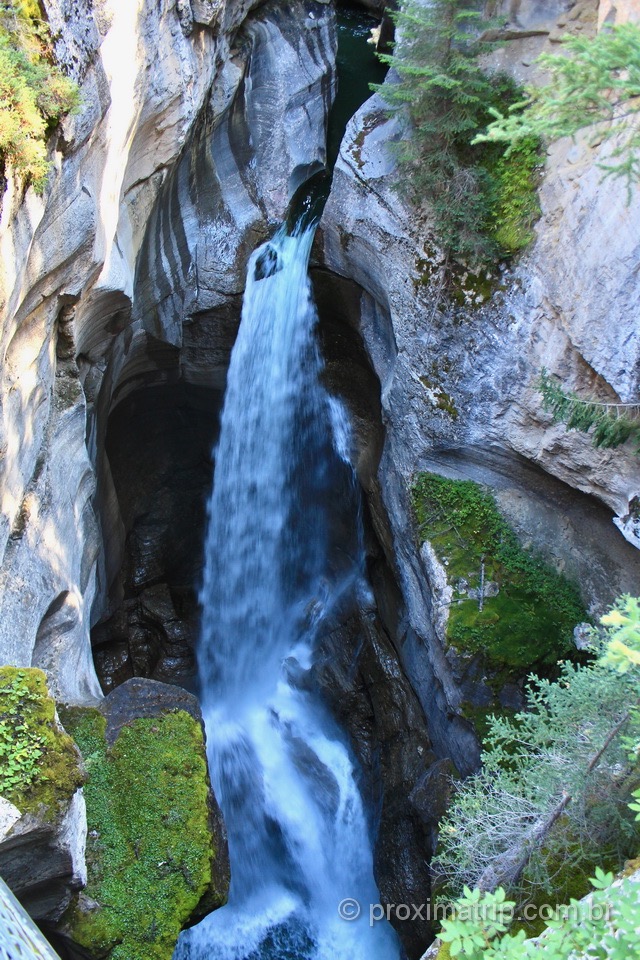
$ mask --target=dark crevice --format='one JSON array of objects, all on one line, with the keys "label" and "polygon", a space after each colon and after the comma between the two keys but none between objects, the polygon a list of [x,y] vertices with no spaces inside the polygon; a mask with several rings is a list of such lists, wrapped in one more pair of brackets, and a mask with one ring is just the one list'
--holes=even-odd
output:
[{"label": "dark crevice", "polygon": [[104,690],[108,690],[134,675],[192,687],[194,678],[194,648],[198,626],[197,589],[201,575],[205,506],[211,483],[213,445],[217,434],[221,392],[208,388],[180,382],[141,389],[127,396],[110,415],[106,437],[106,450],[124,534],[124,542],[117,575],[109,587],[109,615],[93,629],[94,659]]}]

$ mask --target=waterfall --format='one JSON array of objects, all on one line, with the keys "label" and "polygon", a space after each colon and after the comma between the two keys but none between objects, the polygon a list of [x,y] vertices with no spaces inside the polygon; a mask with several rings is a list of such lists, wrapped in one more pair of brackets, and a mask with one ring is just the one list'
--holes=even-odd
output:
[{"label": "waterfall", "polygon": [[[337,562],[331,559],[331,509],[344,478],[350,443],[348,425],[340,404],[330,398],[320,383],[322,364],[314,337],[316,317],[307,270],[314,229],[301,226],[290,236],[284,229],[254,253],[250,261],[240,329],[231,359],[209,511],[199,665],[211,774],[228,830],[232,874],[229,903],[181,935],[174,960],[394,960],[400,955],[396,935],[386,922],[369,923],[369,906],[379,899],[373,876],[371,841],[350,752],[313,688],[310,672],[317,633],[346,592],[357,589],[362,579],[362,551],[358,544]],[[363,910],[358,920],[341,919],[338,906],[348,898],[359,902]]]}]

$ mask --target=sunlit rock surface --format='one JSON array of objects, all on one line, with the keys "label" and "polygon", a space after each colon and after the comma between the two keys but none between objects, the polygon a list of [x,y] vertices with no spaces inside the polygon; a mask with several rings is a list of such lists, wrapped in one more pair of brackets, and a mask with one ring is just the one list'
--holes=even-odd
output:
[{"label": "sunlit rock surface", "polygon": [[[90,656],[89,629],[120,600],[118,580],[126,533],[104,448],[108,415],[118,401],[136,386],[180,380],[221,384],[237,320],[246,259],[260,237],[282,216],[292,193],[308,172],[324,163],[326,114],[332,98],[335,31],[331,7],[314,0],[268,3],[245,0],[162,0],[161,4],[107,2],[96,7],[81,0],[46,2],[58,56],[81,84],[83,103],[78,115],[67,118],[57,139],[52,176],[42,199],[10,182],[3,204],[0,243],[3,260],[0,294],[3,303],[0,445],[2,452],[0,545],[0,660],[23,665],[37,664],[48,670],[56,696],[83,702],[101,695]],[[201,356],[202,327],[193,316],[202,311],[204,329],[223,329],[223,359],[209,363],[217,347]],[[190,324],[183,357],[183,323]],[[210,315],[219,306],[224,317]]]},{"label": "sunlit rock surface", "polygon": [[[357,319],[372,364],[380,380],[385,441],[377,477],[393,536],[387,552],[397,571],[409,616],[396,641],[429,720],[434,743],[467,770],[478,758],[467,724],[455,716],[462,699],[434,627],[441,598],[431,567],[417,551],[409,498],[410,479],[420,469],[434,469],[449,476],[476,479],[496,490],[501,507],[522,535],[580,583],[594,616],[621,591],[637,592],[640,582],[636,513],[640,481],[638,460],[629,447],[610,451],[594,450],[589,436],[554,425],[542,410],[537,381],[544,366],[571,389],[613,401],[638,398],[639,357],[637,264],[640,253],[634,225],[640,217],[638,191],[629,197],[623,180],[603,177],[596,164],[607,157],[607,147],[592,147],[587,136],[552,147],[541,192],[542,213],[533,246],[513,269],[498,271],[490,284],[463,278],[457,304],[445,295],[427,212],[409,211],[393,185],[395,163],[391,144],[403,134],[397,121],[388,119],[383,101],[376,95],[364,106],[347,128],[322,224],[320,262],[328,271],[356,282],[362,290]],[[572,490],[589,495],[583,501]]]}]

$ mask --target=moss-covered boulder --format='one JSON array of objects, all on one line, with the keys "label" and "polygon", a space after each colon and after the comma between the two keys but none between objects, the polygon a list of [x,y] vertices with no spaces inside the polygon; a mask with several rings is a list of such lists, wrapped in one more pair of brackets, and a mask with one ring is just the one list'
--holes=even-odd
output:
[{"label": "moss-covered boulder", "polygon": [[412,495],[419,539],[428,556],[435,581],[440,574],[443,581],[436,602],[436,619],[450,665],[468,694],[464,713],[483,731],[483,719],[489,711],[520,707],[518,691],[531,670],[544,675],[552,672],[558,660],[577,655],[573,635],[575,626],[587,618],[577,587],[541,557],[523,546],[500,511],[490,491],[474,481],[452,479],[426,471],[415,478]]},{"label": "moss-covered boulder", "polygon": [[[229,878],[228,855],[222,822],[210,790],[202,728],[194,696],[153,681],[136,680],[122,686],[106,699],[100,709],[69,708],[63,711],[64,723],[80,747],[87,769],[86,797],[88,826],[87,857],[88,883],[63,920],[64,933],[93,956],[122,960],[170,960],[181,928],[226,901]],[[170,708],[172,701],[191,710]],[[136,707],[142,716],[135,717]]]},{"label": "moss-covered boulder", "polygon": [[83,885],[85,880],[84,852],[86,833],[85,808],[81,788],[84,776],[80,755],[72,740],[59,724],[54,701],[49,695],[45,674],[40,670],[5,666],[0,669],[0,795],[8,802],[4,807],[13,811],[0,835],[0,873],[31,914],[38,920],[55,920],[67,906],[73,892]]}]

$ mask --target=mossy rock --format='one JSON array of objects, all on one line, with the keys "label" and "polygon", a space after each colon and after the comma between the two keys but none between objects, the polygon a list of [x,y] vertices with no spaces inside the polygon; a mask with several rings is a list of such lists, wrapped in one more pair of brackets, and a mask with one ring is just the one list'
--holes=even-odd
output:
[{"label": "mossy rock", "polygon": [[522,880],[522,893],[518,914],[511,928],[511,934],[523,929],[528,937],[539,936],[547,926],[548,916],[547,907],[555,908],[583,898],[593,891],[591,880],[597,868],[614,873],[619,871],[621,851],[594,846],[589,850],[568,835],[566,822],[561,819],[555,826],[551,835],[560,845],[553,854],[548,843],[539,853],[546,861],[549,874],[552,878],[551,889],[531,880],[531,864],[525,870]]},{"label": "mossy rock", "polygon": [[[444,569],[453,592],[448,618],[446,642],[463,657],[482,657],[488,681],[496,696],[504,684],[516,682],[534,669],[543,674],[553,670],[559,659],[576,656],[573,633],[576,624],[587,618],[577,587],[537,555],[523,548],[513,530],[501,514],[491,492],[471,480],[453,480],[437,474],[424,472],[417,476],[411,489],[420,542],[429,541]],[[485,587],[490,583],[493,589],[484,596],[481,610],[478,595],[482,574]]]},{"label": "mossy rock", "polygon": [[84,776],[80,756],[71,737],[63,730],[57,719],[55,702],[49,695],[45,674],[40,669],[6,666],[0,668],[0,795],[15,805],[22,814],[33,813],[46,820],[55,820],[67,806],[76,790],[83,784]]},{"label": "mossy rock", "polygon": [[89,884],[65,916],[63,925],[67,934],[93,956],[122,960],[170,960],[181,929],[206,906],[209,910],[226,902],[228,882],[224,836],[215,838],[211,828],[210,791],[201,723],[183,710],[133,720],[121,728],[112,747],[106,743],[106,719],[98,709],[68,708],[63,713],[65,726],[72,732],[85,760],[88,776],[85,791],[88,824],[87,863]]}]

